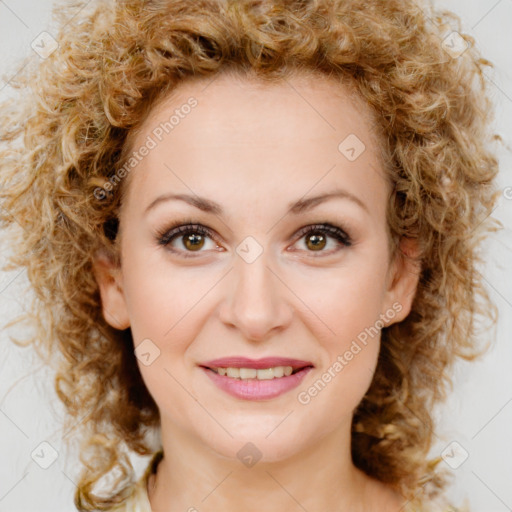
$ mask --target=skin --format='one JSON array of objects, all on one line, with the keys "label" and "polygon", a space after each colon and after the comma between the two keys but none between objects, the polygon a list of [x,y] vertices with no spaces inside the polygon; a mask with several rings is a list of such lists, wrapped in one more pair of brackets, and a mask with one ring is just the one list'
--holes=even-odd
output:
[{"label": "skin", "polygon": [[[263,496],[266,511],[305,510],[398,511],[405,501],[389,488],[355,468],[350,457],[351,418],[372,381],[380,346],[380,335],[376,335],[306,406],[298,401],[298,393],[309,388],[351,345],[352,341],[398,303],[401,309],[386,325],[403,320],[409,313],[420,271],[407,260],[390,257],[385,216],[389,187],[383,173],[368,107],[331,78],[310,78],[299,75],[278,84],[262,84],[253,79],[219,75],[213,81],[201,79],[182,83],[170,96],[155,106],[132,142],[138,149],[155,128],[193,95],[199,103],[131,172],[120,214],[121,268],[114,267],[106,257],[98,255],[95,265],[105,319],[117,329],[131,327],[135,348],[148,337],[161,353],[148,367],[137,360],[142,376],[160,411],[164,457],[148,487],[152,511],[178,512],[195,508],[202,511],[260,511]],[[311,361],[314,366],[299,387],[269,401],[250,401],[233,398],[217,388],[197,364],[233,354],[254,358],[281,356]],[[171,242],[176,254],[158,243],[156,234],[176,221],[185,226],[189,219],[212,229],[215,239],[207,237],[198,252],[186,247],[180,234]],[[326,245],[316,249],[309,235],[297,236],[301,227],[328,222],[348,232],[353,244],[346,247],[327,234]],[[162,193],[192,193],[221,204],[224,214],[207,213],[181,201],[162,201],[146,214],[145,209]],[[341,188],[363,204],[347,198],[330,199],[301,214],[287,213],[289,203]],[[355,161],[349,161],[337,147],[350,134],[356,134],[367,148]],[[235,251],[248,235],[255,239],[264,252],[250,264]],[[261,452],[261,459],[251,468],[243,466],[236,453],[249,441]],[[403,241],[402,249],[411,254],[415,247]]]}]

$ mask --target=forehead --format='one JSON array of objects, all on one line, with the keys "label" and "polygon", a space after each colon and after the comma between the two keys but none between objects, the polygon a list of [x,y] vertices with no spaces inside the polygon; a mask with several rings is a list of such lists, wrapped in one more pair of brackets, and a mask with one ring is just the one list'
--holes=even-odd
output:
[{"label": "forehead", "polygon": [[[248,135],[252,138],[269,141],[273,136],[281,141],[288,132],[292,136],[302,132],[309,136],[313,130],[320,136],[339,131],[339,115],[342,109],[342,116],[355,130],[377,139],[375,114],[356,91],[354,85],[347,79],[331,77],[317,72],[305,73],[296,72],[289,77],[276,81],[269,81],[253,75],[246,76],[237,71],[226,71],[213,77],[186,79],[153,106],[144,123],[130,137],[134,143],[138,142],[161,122],[169,121],[173,112],[180,116],[172,122],[173,137],[185,139],[188,131],[190,135],[196,135],[197,124],[201,122],[201,135],[220,134],[224,131],[233,141],[242,140]],[[200,108],[195,108],[190,117],[190,109],[185,107],[192,98],[198,102]],[[288,125],[288,130],[283,133],[275,124]],[[195,118],[197,123],[181,122],[185,117]],[[235,123],[238,131],[230,130]],[[188,110],[183,117],[181,109]],[[188,142],[193,143],[195,139],[191,137]],[[256,129],[265,128],[264,132]],[[274,130],[267,129],[276,126]]]},{"label": "forehead", "polygon": [[[361,98],[346,84],[342,84],[339,79],[322,76],[297,75],[277,82],[267,82],[251,77],[224,74],[209,78],[185,81],[155,105],[142,125],[132,137],[131,150],[137,150],[152,140],[152,148],[131,173],[129,191],[136,190],[138,198],[148,201],[151,190],[161,187],[166,181],[171,187],[186,188],[203,187],[212,192],[221,185],[236,189],[238,185],[266,181],[268,186],[280,182],[282,186],[294,179],[300,182],[299,189],[308,183],[312,184],[334,167],[341,165],[351,172],[355,181],[362,165],[368,167],[373,179],[382,178],[379,141],[374,129],[373,113]],[[325,181],[332,182],[335,172]],[[181,184],[178,175],[186,178]]]}]

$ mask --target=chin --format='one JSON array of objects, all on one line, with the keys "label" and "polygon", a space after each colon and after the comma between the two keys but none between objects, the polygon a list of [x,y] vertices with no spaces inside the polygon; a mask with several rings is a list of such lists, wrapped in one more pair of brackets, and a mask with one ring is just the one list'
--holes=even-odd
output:
[{"label": "chin", "polygon": [[246,417],[243,422],[224,423],[225,428],[234,436],[230,437],[223,429],[217,429],[214,436],[211,432],[203,432],[199,433],[201,440],[220,456],[229,459],[237,459],[244,463],[244,457],[258,458],[258,463],[265,462],[272,463],[282,461],[293,457],[313,444],[314,440],[307,437],[303,423],[300,429],[296,430],[292,424],[287,425],[289,419],[282,421],[286,415],[277,418],[271,417],[266,421],[262,419],[248,422]]}]

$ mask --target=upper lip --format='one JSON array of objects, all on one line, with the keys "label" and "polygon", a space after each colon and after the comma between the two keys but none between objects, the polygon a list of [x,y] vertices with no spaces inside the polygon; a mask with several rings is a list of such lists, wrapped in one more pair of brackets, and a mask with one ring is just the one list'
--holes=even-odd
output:
[{"label": "upper lip", "polygon": [[302,360],[279,357],[267,357],[259,359],[252,359],[240,356],[232,356],[208,361],[199,365],[209,368],[245,368],[264,369],[272,367],[285,366],[290,366],[294,369],[298,369],[310,366],[315,366],[311,362]]}]

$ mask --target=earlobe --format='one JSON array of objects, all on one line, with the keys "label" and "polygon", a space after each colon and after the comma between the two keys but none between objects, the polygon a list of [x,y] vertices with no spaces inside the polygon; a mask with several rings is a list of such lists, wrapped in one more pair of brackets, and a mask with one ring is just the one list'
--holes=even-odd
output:
[{"label": "earlobe", "polygon": [[124,330],[130,326],[129,318],[123,290],[121,269],[113,263],[112,258],[104,251],[98,251],[93,261],[93,272],[99,287],[101,299],[103,316],[108,324],[117,329]]},{"label": "earlobe", "polygon": [[417,288],[421,271],[421,263],[419,260],[419,247],[416,239],[408,238],[402,238],[399,247],[395,256],[395,260],[391,266],[391,271],[388,283],[387,298],[386,302],[388,307],[392,307],[396,312],[393,318],[387,325],[388,326],[401,321],[405,319],[410,312]]}]

